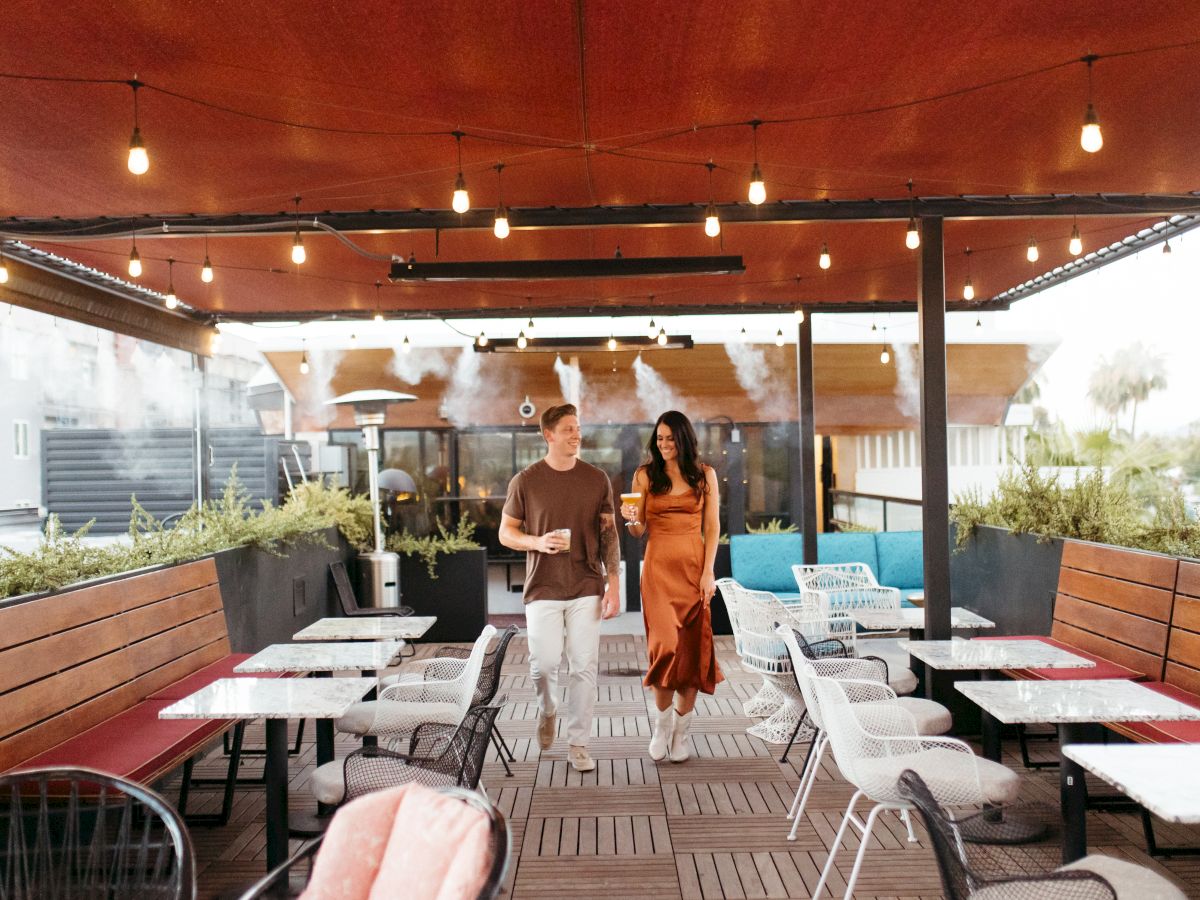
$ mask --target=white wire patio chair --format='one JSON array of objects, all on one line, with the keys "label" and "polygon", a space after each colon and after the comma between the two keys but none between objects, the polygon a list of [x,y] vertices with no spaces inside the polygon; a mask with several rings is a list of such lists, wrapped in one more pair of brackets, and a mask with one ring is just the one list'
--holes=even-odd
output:
[{"label": "white wire patio chair", "polygon": [[[761,686],[753,697],[743,702],[743,714],[748,717],[767,717],[776,712],[783,703],[783,696],[773,682],[763,677]],[[715,582],[725,604],[734,635],[735,650],[741,660],[743,650],[743,638],[738,616],[739,598],[745,590],[733,578],[723,578]],[[743,660],[742,665],[745,670],[758,672],[758,670],[747,665]]]},{"label": "white wire patio chair", "polygon": [[864,563],[846,563],[819,565],[793,565],[792,570],[801,594],[801,603],[814,605],[829,615],[846,612],[852,609],[867,609],[883,611],[898,611],[901,606],[901,597],[899,589],[879,585],[871,569]]},{"label": "white wire patio chair", "polygon": [[[848,804],[813,897],[820,897],[831,872],[840,846],[850,825],[860,832],[861,838],[844,896],[851,897],[877,817],[885,810],[911,810],[914,804],[900,792],[898,779],[907,768],[920,774],[939,804],[952,807],[1008,804],[1015,799],[1019,783],[1017,774],[1002,765],[976,756],[965,742],[954,738],[919,735],[912,715],[894,703],[877,702],[855,709],[855,700],[868,692],[873,697],[878,696],[878,682],[846,681],[819,676],[812,665],[806,663],[801,676],[810,682],[823,728],[841,773],[857,789]],[[864,797],[874,803],[864,823],[856,814],[856,807]]]},{"label": "white wire patio chair", "polygon": [[339,731],[361,735],[375,735],[395,742],[403,740],[419,725],[425,723],[441,723],[457,727],[469,709],[477,687],[488,644],[497,630],[488,624],[476,640],[465,664],[458,660],[446,660],[454,665],[426,667],[421,681],[402,681],[382,687],[377,700],[355,704],[344,716],[334,722]]},{"label": "white wire patio chair", "polygon": [[[788,815],[794,822],[787,838],[794,841],[828,744],[828,737],[821,723],[819,702],[805,676],[806,663],[820,676],[863,683],[854,692],[855,709],[869,710],[872,703],[890,703],[908,712],[918,733],[924,735],[945,734],[952,726],[952,717],[948,709],[935,701],[918,698],[898,697],[886,683],[887,669],[883,661],[873,657],[857,658],[835,657],[813,658],[806,653],[797,632],[782,624],[778,631],[789,650],[798,684],[805,701],[807,715],[813,724],[815,731],[801,774],[801,779]],[[915,840],[910,820],[905,816],[910,842]]]}]

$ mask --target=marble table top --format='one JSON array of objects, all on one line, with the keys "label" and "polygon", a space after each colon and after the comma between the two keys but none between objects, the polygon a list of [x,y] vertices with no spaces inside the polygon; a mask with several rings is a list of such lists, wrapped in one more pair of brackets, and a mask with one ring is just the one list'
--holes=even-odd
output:
[{"label": "marble table top", "polygon": [[1113,786],[1167,822],[1189,824],[1200,823],[1200,744],[1113,744],[1107,745],[1071,744],[1062,749],[1065,755]]},{"label": "marble table top", "polygon": [[320,619],[293,635],[293,639],[299,641],[330,641],[385,640],[391,639],[414,640],[421,638],[438,620],[433,616],[371,616],[367,617],[336,617]]},{"label": "marble table top", "polygon": [[365,641],[270,645],[236,666],[233,671],[240,673],[271,672],[326,672],[351,670],[370,671],[382,669],[395,664],[405,643],[399,640],[370,642]]},{"label": "marble table top", "polygon": [[1075,723],[1189,720],[1200,721],[1200,710],[1155,692],[1136,682],[1117,679],[1032,681],[959,681],[954,684],[958,690],[1002,723]]},{"label": "marble table top", "polygon": [[272,718],[276,719],[337,718],[345,714],[350,707],[377,685],[377,678],[327,678],[313,679],[245,677],[219,679],[193,694],[159,711],[159,719],[245,719]]},{"label": "marble table top", "polygon": [[[926,613],[925,608],[909,608],[903,607],[897,610],[852,609],[841,611],[866,629],[924,629]],[[978,629],[995,628],[995,623],[961,607],[952,607],[950,611],[950,628]]]},{"label": "marble table top", "polygon": [[982,670],[1036,668],[1094,668],[1094,662],[1037,640],[941,640],[907,641],[907,649],[910,655],[939,670]]}]

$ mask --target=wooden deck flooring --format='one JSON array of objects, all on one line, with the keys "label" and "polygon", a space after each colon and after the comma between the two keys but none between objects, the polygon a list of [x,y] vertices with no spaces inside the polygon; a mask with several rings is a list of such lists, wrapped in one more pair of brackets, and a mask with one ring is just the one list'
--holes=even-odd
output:
[{"label": "wooden deck flooring", "polygon": [[[739,668],[729,637],[716,640],[726,679],[713,697],[701,697],[693,731],[693,758],[685,764],[655,763],[644,753],[649,736],[648,693],[640,686],[646,645],[643,637],[603,637],[592,750],[597,770],[581,775],[566,765],[564,738],[540,755],[533,739],[536,717],[523,637],[511,643],[501,689],[510,699],[498,722],[517,758],[510,778],[494,757],[487,765],[483,785],[508,817],[514,843],[507,892],[516,898],[695,898],[808,897],[816,884],[851,791],[827,760],[795,842],[785,840],[791,823],[785,818],[803,762],[803,746],[786,765],[777,761],[781,749],[748,736],[741,704],[757,687],[757,678]],[[225,828],[193,828],[202,897],[212,897],[250,883],[265,870],[262,788],[240,788],[232,821]],[[858,898],[940,898],[938,870],[921,827],[919,843],[908,844],[903,826],[893,814],[883,815],[855,891]],[[1144,854],[1139,821],[1133,813],[1089,812],[1089,850],[1134,860],[1178,879],[1191,897],[1200,898],[1200,857],[1156,861]],[[1057,816],[1057,771],[1024,772],[1022,795],[1050,822]],[[291,809],[308,810],[314,806],[307,784],[315,760],[310,731],[299,756],[292,759]],[[1013,865],[1030,872],[1055,868],[1061,849],[1055,838],[1013,850]],[[838,856],[832,896],[840,897],[858,843],[851,836]],[[1200,829],[1157,824],[1160,843],[1200,844]],[[220,800],[216,790],[193,791],[192,812],[213,811]],[[218,748],[196,767],[198,774],[221,775],[224,761]],[[1006,745],[1006,763],[1020,770],[1014,746]],[[339,757],[354,747],[349,741],[339,743]],[[258,771],[262,763],[252,759],[246,769]],[[261,739],[251,728],[247,742]]]}]

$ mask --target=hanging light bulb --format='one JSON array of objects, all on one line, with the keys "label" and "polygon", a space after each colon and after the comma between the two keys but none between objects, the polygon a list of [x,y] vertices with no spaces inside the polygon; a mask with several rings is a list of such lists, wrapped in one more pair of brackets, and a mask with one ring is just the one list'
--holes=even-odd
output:
[{"label": "hanging light bulb", "polygon": [[9,279],[9,273],[8,268],[2,253],[0,253],[0,284],[6,284]]},{"label": "hanging light bulb", "polygon": [[1173,251],[1171,247],[1168,239],[1164,243],[1162,251],[1163,255],[1171,255]]},{"label": "hanging light bulb", "polygon": [[748,336],[746,328],[742,327],[740,331],[739,337],[742,343],[748,343]]},{"label": "hanging light bulb", "polygon": [[661,346],[664,346],[668,341],[668,337],[665,331],[665,328],[660,328],[656,338],[657,343]]},{"label": "hanging light bulb", "polygon": [[169,272],[169,283],[167,292],[165,298],[165,306],[169,309],[176,309],[179,303],[173,284],[173,258],[168,258]]},{"label": "hanging light bulb", "polygon": [[705,214],[705,234],[711,238],[719,237],[721,230],[721,224],[717,214],[713,189],[713,171],[716,165],[710,160],[705,164],[708,171],[708,182],[710,199]]},{"label": "hanging light bulb", "polygon": [[300,374],[305,375],[309,374],[310,368],[306,350],[303,350],[299,368]]},{"label": "hanging light bulb", "polygon": [[1096,153],[1103,147],[1103,140],[1099,120],[1092,102],[1092,67],[1098,56],[1090,55],[1083,58],[1087,66],[1088,86],[1088,101],[1080,137],[1080,142],[1082,149],[1089,153]]},{"label": "hanging light bulb", "polygon": [[1037,262],[1039,255],[1038,247],[1035,239],[1031,237],[1027,248],[1026,257],[1028,261],[1032,263]]},{"label": "hanging light bulb", "polygon": [[880,360],[881,364],[885,365],[889,364],[891,357],[889,350],[885,346],[880,353]]},{"label": "hanging light bulb", "polygon": [[299,265],[303,264],[306,260],[306,252],[302,240],[300,232],[300,206],[301,198],[298,196],[294,198],[296,206],[296,225],[291,253],[291,259],[294,264]]},{"label": "hanging light bulb", "polygon": [[906,233],[905,244],[908,249],[914,250],[920,247],[920,236],[916,220],[915,218],[910,218]]},{"label": "hanging light bulb", "polygon": [[793,313],[795,319],[797,323],[802,323],[805,318],[805,313],[803,308],[797,307]]},{"label": "hanging light bulb", "polygon": [[748,191],[749,202],[755,205],[761,205],[766,199],[766,190],[758,162],[757,141],[757,130],[761,123],[758,119],[750,123],[752,127],[754,150],[754,158]]},{"label": "hanging light bulb", "polygon": [[968,301],[973,300],[975,296],[975,290],[973,286],[971,271],[971,250],[969,247],[964,249],[964,254],[966,261],[966,275],[963,290],[963,298]]},{"label": "hanging light bulb", "polygon": [[214,273],[213,268],[207,253],[206,254],[200,276],[203,283],[212,283],[214,279]]},{"label": "hanging light bulb", "polygon": [[647,338],[652,339],[657,335],[657,327],[655,322],[652,317],[647,328]]},{"label": "hanging light bulb", "polygon": [[981,329],[982,327],[981,317],[977,314],[977,320],[975,324],[976,329]]},{"label": "hanging light bulb", "polygon": [[381,311],[377,311],[374,315],[373,320],[377,323],[381,323],[385,321],[384,316]]},{"label": "hanging light bulb", "polygon": [[210,353],[215,354],[221,351],[223,344],[223,337],[217,325],[212,333],[210,340]]},{"label": "hanging light bulb", "polygon": [[457,131],[453,132],[456,141],[458,160],[458,171],[454,186],[452,198],[452,208],[456,213],[465,214],[470,208],[470,202],[462,170],[461,145],[462,132]]},{"label": "hanging light bulb", "polygon": [[517,340],[517,347],[522,350],[526,349],[528,345],[528,340],[524,331],[522,330],[519,334]]},{"label": "hanging light bulb", "polygon": [[785,341],[782,329],[778,329],[775,338],[775,344],[778,348],[784,346]]},{"label": "hanging light bulb", "polygon": [[535,337],[535,325],[534,320],[530,317],[527,322],[527,324],[525,327],[525,331],[530,338]]},{"label": "hanging light bulb", "polygon": [[509,236],[510,230],[507,211],[502,199],[501,184],[501,172],[504,167],[504,163],[499,163],[494,167],[497,171],[498,191],[498,203],[495,215],[493,231],[496,238],[503,240]]},{"label": "hanging light bulb", "polygon": [[358,343],[357,337],[355,333],[351,333],[349,337],[348,343],[350,349],[357,349]]},{"label": "hanging light bulb", "polygon": [[1080,233],[1076,223],[1073,228],[1068,248],[1070,253],[1076,257],[1080,256],[1083,251],[1083,246]]},{"label": "hanging light bulb", "polygon": [[143,266],[136,245],[136,238],[134,238],[128,264],[128,272],[131,278],[137,278],[141,276],[143,272]]},{"label": "hanging light bulb", "polygon": [[616,351],[618,344],[615,338],[615,334],[610,333],[610,337],[607,342],[607,348],[611,351]]},{"label": "hanging light bulb", "polygon": [[382,283],[379,279],[375,283],[376,307],[376,311],[373,318],[376,323],[380,323],[384,322],[384,316],[381,309],[380,292]]},{"label": "hanging light bulb", "polygon": [[482,330],[479,334],[476,342],[478,347],[486,347],[488,343],[488,339],[485,333]]},{"label": "hanging light bulb", "polygon": [[130,172],[136,175],[143,175],[149,170],[150,161],[140,131],[138,119],[138,97],[137,92],[142,84],[136,78],[128,83],[133,90],[134,112],[134,126],[129,145],[127,165]]},{"label": "hanging light bulb", "polygon": [[405,335],[402,341],[401,345],[401,349],[402,353],[407,354],[411,352],[412,347],[411,342],[408,336],[409,335]]},{"label": "hanging light bulb", "polygon": [[828,270],[831,266],[831,257],[826,243],[823,242],[819,258],[819,267],[824,270]]}]

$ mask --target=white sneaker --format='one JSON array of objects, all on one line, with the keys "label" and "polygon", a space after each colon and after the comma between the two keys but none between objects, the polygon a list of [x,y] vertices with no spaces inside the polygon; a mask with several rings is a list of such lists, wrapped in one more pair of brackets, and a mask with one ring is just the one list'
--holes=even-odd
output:
[{"label": "white sneaker", "polygon": [[541,750],[548,750],[553,744],[556,732],[556,713],[552,713],[540,717],[537,729],[537,738],[539,746]]},{"label": "white sneaker", "polygon": [[649,745],[648,752],[652,760],[659,761],[667,756],[671,734],[674,711],[671,705],[667,709],[657,711],[654,721],[652,738]]},{"label": "white sneaker", "polygon": [[583,746],[569,745],[568,752],[568,758],[571,765],[576,771],[583,772],[588,772],[595,769],[595,764],[588,752],[587,748]]},{"label": "white sneaker", "polygon": [[684,715],[680,715],[675,710],[672,725],[669,754],[669,758],[672,763],[680,763],[688,760],[690,756],[687,740],[689,727],[694,714],[694,710]]}]

